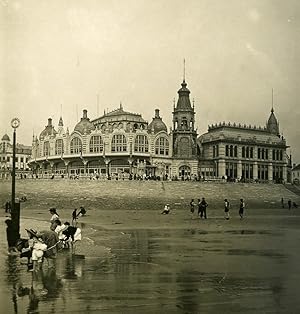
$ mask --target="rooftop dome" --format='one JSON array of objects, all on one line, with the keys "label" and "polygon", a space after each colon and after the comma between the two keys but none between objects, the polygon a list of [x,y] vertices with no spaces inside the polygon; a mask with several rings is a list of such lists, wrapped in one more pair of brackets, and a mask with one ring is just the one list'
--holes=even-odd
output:
[{"label": "rooftop dome", "polygon": [[46,136],[55,135],[57,134],[57,131],[55,130],[53,125],[52,124],[52,119],[50,118],[48,118],[48,124],[45,128],[40,134],[40,139]]},{"label": "rooftop dome", "polygon": [[154,130],[154,133],[159,133],[157,132],[163,131],[167,132],[167,128],[165,124],[162,120],[162,119],[159,115],[159,109],[155,109],[155,116],[152,121],[148,126],[148,130],[150,131]]},{"label": "rooftop dome", "polygon": [[2,141],[10,141],[10,139],[8,135],[6,134],[2,137]]},{"label": "rooftop dome", "polygon": [[91,121],[90,123],[90,119],[87,116],[87,110],[83,110],[83,116],[80,121],[81,122],[78,122],[74,129],[74,131],[76,131],[82,134],[86,133],[90,133],[91,131],[95,129],[95,127]]}]

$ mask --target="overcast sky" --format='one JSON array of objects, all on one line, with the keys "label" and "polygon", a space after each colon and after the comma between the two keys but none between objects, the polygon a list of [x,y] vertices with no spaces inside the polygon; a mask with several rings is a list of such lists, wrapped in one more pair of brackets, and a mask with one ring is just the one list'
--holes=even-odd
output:
[{"label": "overcast sky", "polygon": [[[22,122],[17,132],[18,142],[31,145],[33,131],[37,136],[43,130],[50,116],[56,127],[61,113],[66,127],[72,130],[82,115],[82,110],[86,108],[91,119],[103,114],[104,110],[115,110],[121,102],[125,111],[141,113],[144,119],[150,122],[157,107],[168,128],[172,123],[173,102],[183,78],[183,59],[186,58],[186,80],[191,91],[191,99],[195,98],[196,123],[199,134],[206,132],[209,124],[223,121],[264,126],[271,110],[272,88],[274,89],[274,104],[275,114],[280,123],[280,129],[291,147],[294,162],[300,162],[300,108],[299,104],[300,94],[300,1],[296,0],[223,0],[157,0],[115,1],[89,0],[27,1],[0,0],[1,17],[0,86],[0,137],[7,133],[12,139],[11,119],[17,116]],[[99,94],[99,106],[97,106],[97,94]]]}]

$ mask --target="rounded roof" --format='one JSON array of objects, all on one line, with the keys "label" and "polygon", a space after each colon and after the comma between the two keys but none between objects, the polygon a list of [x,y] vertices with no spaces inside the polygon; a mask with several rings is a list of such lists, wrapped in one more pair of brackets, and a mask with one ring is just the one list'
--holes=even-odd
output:
[{"label": "rounded roof", "polygon": [[159,133],[157,132],[163,131],[167,132],[167,128],[165,124],[162,120],[162,119],[159,114],[159,109],[155,109],[155,115],[152,121],[148,126],[148,130],[150,131],[154,130],[154,133]]},{"label": "rounded roof", "polygon": [[56,129],[55,131],[53,124],[52,126],[52,120],[50,117],[48,120],[48,124],[42,132],[41,132],[39,137],[42,138],[46,136],[56,135],[57,133]]},{"label": "rounded roof", "polygon": [[79,122],[77,124],[74,129],[74,131],[76,131],[82,134],[87,133],[91,133],[91,131],[95,129],[95,127],[94,125],[87,116],[87,110],[83,110],[83,116]]},{"label": "rounded roof", "polygon": [[2,137],[2,141],[10,141],[10,139],[8,135],[6,134]]}]

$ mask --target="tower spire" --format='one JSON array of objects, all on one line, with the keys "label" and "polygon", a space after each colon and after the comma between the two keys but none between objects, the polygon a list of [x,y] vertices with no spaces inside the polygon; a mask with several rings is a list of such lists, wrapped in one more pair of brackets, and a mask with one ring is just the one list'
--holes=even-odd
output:
[{"label": "tower spire", "polygon": [[183,64],[183,82],[185,82],[185,59],[184,57]]},{"label": "tower spire", "polygon": [[272,106],[271,111],[273,114],[274,111],[274,109],[273,104],[274,106],[273,101],[273,87],[272,89]]}]

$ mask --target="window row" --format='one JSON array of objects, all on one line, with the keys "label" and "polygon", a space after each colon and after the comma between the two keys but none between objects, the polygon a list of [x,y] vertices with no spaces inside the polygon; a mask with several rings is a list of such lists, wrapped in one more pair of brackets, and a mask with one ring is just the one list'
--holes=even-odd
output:
[{"label": "window row", "polygon": [[[111,144],[111,152],[126,152],[128,148],[127,147],[127,141],[125,135],[119,134],[113,136]],[[134,148],[134,152],[145,153],[149,153],[149,144],[147,136],[143,135],[137,135],[135,138]],[[89,153],[100,153],[104,151],[104,144],[103,140],[101,136],[92,136],[90,140],[89,147]],[[156,140],[155,145],[155,154],[160,155],[169,155],[169,142],[167,138],[161,137]],[[82,143],[81,138],[75,137],[71,140],[70,147],[70,154],[77,154],[82,152]],[[60,155],[64,153],[64,144],[62,139],[58,139],[55,143],[55,155]],[[50,156],[50,143],[48,142],[44,142],[43,151],[44,156]]]},{"label": "window row", "polygon": [[[23,162],[27,163],[29,159],[28,157],[24,158],[26,157],[15,157],[15,162],[25,163]],[[10,162],[10,161],[12,157],[8,156],[3,156],[2,159],[3,162]]]}]

